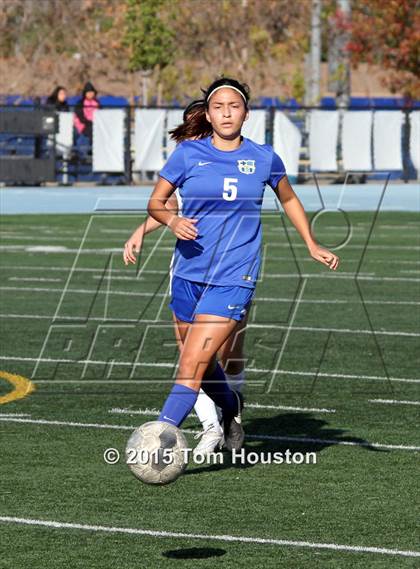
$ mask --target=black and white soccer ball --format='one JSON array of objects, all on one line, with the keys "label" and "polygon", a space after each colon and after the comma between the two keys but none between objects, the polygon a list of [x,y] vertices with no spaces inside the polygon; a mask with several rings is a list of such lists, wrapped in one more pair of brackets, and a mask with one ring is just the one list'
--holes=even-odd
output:
[{"label": "black and white soccer ball", "polygon": [[188,462],[188,452],[186,439],[182,432],[177,427],[162,421],[152,421],[142,425],[135,430],[128,440],[125,453],[128,466],[134,475],[143,482],[147,484],[167,484],[175,481],[185,470]]}]

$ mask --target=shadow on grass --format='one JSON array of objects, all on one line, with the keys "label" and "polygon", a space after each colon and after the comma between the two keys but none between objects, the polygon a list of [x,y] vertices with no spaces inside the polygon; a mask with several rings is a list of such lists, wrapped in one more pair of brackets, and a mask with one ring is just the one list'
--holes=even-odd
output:
[{"label": "shadow on grass", "polygon": [[[367,441],[359,437],[346,436],[346,429],[328,428],[329,423],[325,420],[316,418],[311,413],[286,413],[271,417],[249,419],[245,424],[245,454],[252,452],[268,454],[278,452],[285,455],[288,450],[291,454],[298,453],[308,453],[313,452],[318,453],[329,447],[348,443],[352,446],[359,446],[373,452],[390,452],[385,449],[380,449],[372,445]],[[189,468],[184,475],[189,475],[220,470],[228,468],[250,468],[260,463],[252,464],[247,462],[232,464],[228,453],[226,453],[222,464],[204,464],[195,468]],[[192,462],[190,458],[190,466]]]},{"label": "shadow on grass", "polygon": [[170,550],[162,552],[162,556],[173,559],[204,559],[212,557],[220,557],[226,554],[226,550],[218,548],[209,548],[207,547],[203,548],[196,547],[192,548],[184,548],[176,550]]}]

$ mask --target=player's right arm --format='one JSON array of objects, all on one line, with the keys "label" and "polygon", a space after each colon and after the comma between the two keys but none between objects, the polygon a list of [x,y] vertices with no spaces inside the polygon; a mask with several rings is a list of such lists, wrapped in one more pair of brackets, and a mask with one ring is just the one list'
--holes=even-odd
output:
[{"label": "player's right arm", "polygon": [[169,197],[173,194],[175,187],[169,181],[161,176],[154,189],[149,201],[147,210],[150,216],[158,222],[168,226],[177,238],[183,240],[187,240],[196,239],[198,232],[195,226],[196,220],[178,216],[171,212],[165,207]]},{"label": "player's right arm", "polygon": [[[135,264],[136,262],[136,258],[135,254],[140,252],[141,247],[144,236],[162,227],[162,224],[149,215],[146,219],[133,233],[125,244],[124,248],[123,257],[126,266],[130,263]],[[166,208],[176,216],[178,213],[178,202],[175,193],[170,196],[165,205]]]}]

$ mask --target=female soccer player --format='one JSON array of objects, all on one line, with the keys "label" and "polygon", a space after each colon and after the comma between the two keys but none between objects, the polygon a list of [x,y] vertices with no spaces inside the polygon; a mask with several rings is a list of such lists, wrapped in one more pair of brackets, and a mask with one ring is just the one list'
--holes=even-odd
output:
[{"label": "female soccer player", "polygon": [[[240,393],[245,380],[243,347],[245,338],[245,328],[248,317],[247,313],[217,353],[224,370],[229,386]],[[220,425],[218,412],[213,401],[201,388],[194,409],[203,427],[203,431],[195,437],[201,439],[194,452],[204,455],[212,453],[215,449],[223,444],[223,431]],[[188,105],[183,114],[183,123],[169,133],[177,143],[187,140],[202,138],[212,134],[212,128],[205,115],[205,102],[203,98],[192,102]],[[125,264],[136,263],[135,253],[139,252],[145,235],[157,229],[163,225],[149,216],[133,233],[125,245],[123,256]],[[166,206],[171,211],[177,213],[180,203],[175,193],[166,201]],[[179,337],[175,319],[175,333],[180,348],[182,343]]]},{"label": "female soccer player", "polygon": [[[222,408],[225,443],[228,450],[241,448],[245,436],[241,423],[241,406],[238,394],[229,388],[223,371],[216,358],[217,352],[246,313],[254,293],[260,265],[261,223],[260,216],[263,193],[267,183],[271,186],[282,204],[284,210],[306,244],[311,256],[335,271],[339,263],[338,257],[318,244],[313,237],[302,205],[288,182],[283,162],[270,146],[257,144],[241,136],[241,127],[248,114],[249,90],[235,79],[223,78],[212,83],[205,93],[206,117],[212,128],[212,135],[201,139],[186,141],[179,144],[163,168],[148,204],[148,212],[156,221],[168,225],[177,238],[173,268],[171,307],[176,319],[179,335],[183,344],[176,381],[162,409],[159,419],[179,427],[194,406],[200,387]],[[178,186],[183,202],[183,218],[166,209],[166,203]]]}]

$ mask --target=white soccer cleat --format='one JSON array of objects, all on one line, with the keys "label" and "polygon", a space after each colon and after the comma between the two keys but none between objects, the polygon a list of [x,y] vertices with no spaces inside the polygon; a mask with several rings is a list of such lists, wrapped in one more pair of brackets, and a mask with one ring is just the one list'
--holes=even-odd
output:
[{"label": "white soccer cleat", "polygon": [[220,424],[216,423],[198,434],[193,438],[197,439],[201,438],[201,440],[193,451],[193,455],[197,455],[208,456],[218,450],[223,446],[224,442],[224,435],[223,430]]}]

